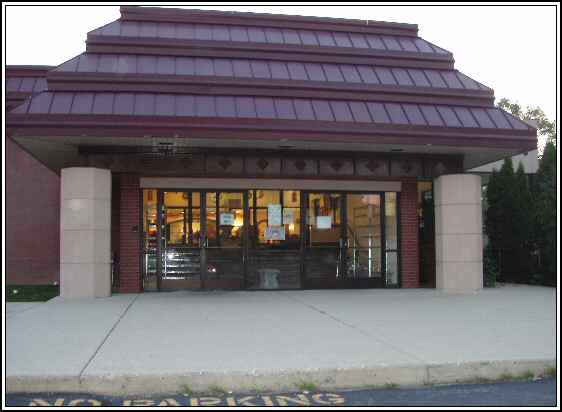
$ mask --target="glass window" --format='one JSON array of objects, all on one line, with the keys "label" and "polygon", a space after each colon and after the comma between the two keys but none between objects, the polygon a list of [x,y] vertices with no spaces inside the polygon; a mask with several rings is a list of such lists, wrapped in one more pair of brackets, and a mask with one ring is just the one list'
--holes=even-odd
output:
[{"label": "glass window", "polygon": [[398,283],[398,256],[397,252],[390,252],[386,251],[386,284],[390,286],[396,286]]},{"label": "glass window", "polygon": [[417,205],[418,215],[419,235],[418,239],[419,245],[420,275],[419,274],[420,284],[426,286],[435,287],[435,238],[433,187],[432,181],[420,181],[417,183],[418,193]]},{"label": "glass window", "polygon": [[396,200],[397,196],[395,192],[387,192],[385,195],[385,232],[386,250],[398,250],[397,212],[397,204]]},{"label": "glass window", "polygon": [[217,193],[206,193],[206,210],[207,238],[208,246],[217,246],[217,222],[216,199]]},{"label": "glass window", "polygon": [[381,194],[347,194],[347,233],[348,245],[347,278],[366,278],[381,277],[382,268],[381,237],[382,233],[381,222]]},{"label": "glass window", "polygon": [[[250,230],[249,232],[251,241],[250,245],[254,247],[273,247],[287,249],[298,249],[300,246],[300,191],[262,190],[249,190],[249,196],[250,218]],[[276,214],[274,222],[270,221],[271,216],[270,212]],[[271,237],[275,233],[280,239],[276,240]],[[270,211],[270,207],[276,208]]]},{"label": "glass window", "polygon": [[143,221],[142,225],[143,229],[143,259],[142,263],[143,271],[143,286],[145,290],[157,290],[157,285],[156,281],[157,267],[156,247],[157,245],[157,190],[151,189],[143,189]]},{"label": "glass window", "polygon": [[241,247],[244,222],[243,193],[237,192],[222,192],[218,193],[209,191],[206,195],[207,223],[207,232],[208,246],[235,247]]},{"label": "glass window", "polygon": [[283,191],[283,203],[284,207],[295,207],[300,208],[300,191],[294,190],[285,190],[287,191]]},{"label": "glass window", "polygon": [[188,192],[164,192],[164,205],[167,207],[188,207]]},{"label": "glass window", "polygon": [[341,216],[340,210],[341,208],[341,195],[336,193],[310,193],[308,203],[307,225],[309,232],[309,238],[310,246],[330,246],[339,244],[341,236],[340,232]]},{"label": "glass window", "polygon": [[385,257],[386,263],[385,271],[386,279],[386,284],[390,286],[396,286],[398,283],[398,275],[399,271],[398,262],[398,211],[397,198],[398,196],[396,192],[385,192],[385,245],[386,253]]},{"label": "glass window", "polygon": [[256,207],[265,207],[267,208],[269,204],[280,204],[280,190],[256,190]]}]

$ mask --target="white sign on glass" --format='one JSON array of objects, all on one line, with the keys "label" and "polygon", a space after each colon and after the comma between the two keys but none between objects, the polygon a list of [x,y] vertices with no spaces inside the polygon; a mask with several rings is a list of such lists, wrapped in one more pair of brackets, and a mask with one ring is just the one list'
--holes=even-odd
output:
[{"label": "white sign on glass", "polygon": [[230,226],[234,225],[235,217],[233,213],[221,213],[220,216],[220,225],[226,225]]},{"label": "white sign on glass", "polygon": [[317,216],[316,219],[316,228],[319,229],[331,229],[332,227],[332,216]]},{"label": "white sign on glass", "polygon": [[282,214],[281,210],[282,210],[281,204],[268,204],[268,225],[271,226],[281,226],[282,224]]},{"label": "white sign on glass", "polygon": [[265,235],[265,239],[268,240],[285,240],[285,230],[284,226],[269,226],[266,228]]}]

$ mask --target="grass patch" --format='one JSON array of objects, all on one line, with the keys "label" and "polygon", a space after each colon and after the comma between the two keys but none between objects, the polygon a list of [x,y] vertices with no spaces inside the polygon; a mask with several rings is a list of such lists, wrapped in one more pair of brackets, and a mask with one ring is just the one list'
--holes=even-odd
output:
[{"label": "grass patch", "polygon": [[6,290],[6,302],[43,302],[59,295],[59,285],[7,285]]},{"label": "grass patch", "polygon": [[300,391],[304,391],[313,392],[317,391],[317,387],[314,383],[310,382],[300,381],[297,386]]},{"label": "grass patch", "polygon": [[386,383],[385,386],[386,389],[393,389],[398,387],[398,385],[397,384],[393,382],[388,382],[390,383]]}]

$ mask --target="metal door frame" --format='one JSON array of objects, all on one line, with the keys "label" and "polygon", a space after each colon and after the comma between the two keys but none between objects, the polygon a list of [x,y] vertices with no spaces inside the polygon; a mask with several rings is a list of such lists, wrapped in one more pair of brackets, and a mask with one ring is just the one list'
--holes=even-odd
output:
[{"label": "metal door frame", "polygon": [[[300,283],[300,289],[309,289],[306,272],[306,254],[309,234],[307,227],[309,195],[319,193],[331,193],[340,195],[340,239],[338,267],[341,272],[340,281],[334,283],[334,288],[392,288],[397,286],[386,286],[386,232],[385,209],[385,191],[360,191],[306,190],[300,190],[300,231],[301,235],[299,251]],[[369,279],[348,279],[346,270],[348,263],[347,250],[349,246],[349,240],[347,234],[347,195],[355,194],[376,194],[380,196],[381,257],[381,280]],[[162,246],[164,202],[164,192],[200,193],[200,232],[199,236],[200,262],[200,273],[199,278],[200,288],[205,290],[207,277],[207,251],[208,245],[206,193],[218,193],[217,202],[221,193],[241,193],[243,201],[244,221],[242,229],[242,244],[241,248],[243,273],[242,274],[242,289],[246,290],[247,284],[247,273],[248,267],[250,210],[249,199],[249,189],[201,189],[157,188],[157,231],[156,254],[156,278],[157,290],[162,290]],[[396,192],[397,231],[398,287],[401,281],[401,251],[400,244],[401,238],[400,213],[400,192]],[[217,220],[217,237],[219,228],[219,220]],[[282,191],[285,189],[270,189]]]}]

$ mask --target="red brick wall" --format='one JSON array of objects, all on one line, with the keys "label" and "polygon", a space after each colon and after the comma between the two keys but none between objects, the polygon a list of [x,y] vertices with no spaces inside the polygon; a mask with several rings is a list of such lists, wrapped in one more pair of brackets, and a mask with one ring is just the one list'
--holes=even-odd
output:
[{"label": "red brick wall", "polygon": [[5,167],[6,177],[5,190],[6,202],[5,229],[6,275],[5,279],[7,284],[51,284],[59,281],[60,211],[60,179],[58,175],[46,167],[26,152],[7,136],[6,141],[6,162]]},{"label": "red brick wall", "polygon": [[141,291],[140,258],[140,232],[139,221],[140,211],[139,178],[137,175],[121,174],[118,180],[120,186],[119,207],[120,207],[119,220],[119,291],[123,293],[135,293]]},{"label": "red brick wall", "polygon": [[415,288],[419,287],[419,256],[418,233],[417,196],[417,183],[415,179],[402,180],[402,191],[400,195],[400,219],[401,241],[401,288]]}]

